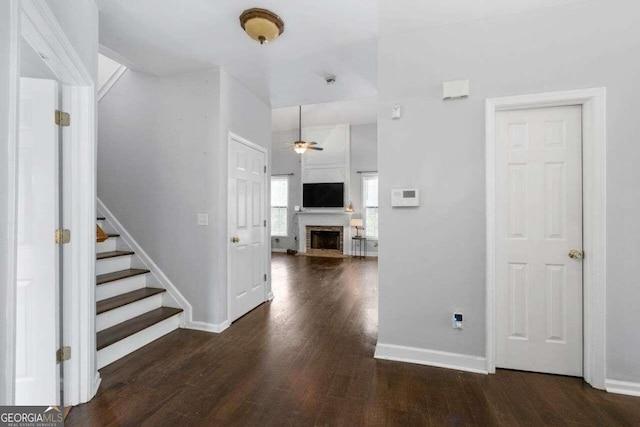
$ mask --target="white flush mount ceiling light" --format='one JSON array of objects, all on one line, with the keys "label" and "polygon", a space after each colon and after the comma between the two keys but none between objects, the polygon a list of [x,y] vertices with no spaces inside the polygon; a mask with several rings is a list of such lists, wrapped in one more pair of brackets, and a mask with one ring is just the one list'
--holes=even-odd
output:
[{"label": "white flush mount ceiling light", "polygon": [[274,40],[284,32],[284,22],[279,16],[268,10],[259,8],[253,8],[244,11],[239,17],[242,28],[251,38],[262,44],[270,42]]}]

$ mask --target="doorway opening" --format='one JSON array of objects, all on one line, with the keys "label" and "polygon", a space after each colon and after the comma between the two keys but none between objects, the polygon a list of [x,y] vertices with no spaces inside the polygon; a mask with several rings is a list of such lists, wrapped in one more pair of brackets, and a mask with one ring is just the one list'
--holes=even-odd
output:
[{"label": "doorway opening", "polygon": [[[8,268],[7,283],[12,283],[4,306],[9,314],[18,311],[15,316],[8,316],[7,329],[15,331],[4,350],[10,369],[4,387],[10,403],[17,399],[21,404],[38,404],[71,406],[89,401],[96,393],[101,378],[95,367],[95,329],[92,321],[95,311],[95,145],[94,80],[57,21],[52,11],[45,3],[26,0],[11,3],[11,49],[14,54],[10,58],[11,80],[7,171],[10,183],[8,203],[9,211],[17,212],[8,219],[9,251],[16,262],[16,268]],[[43,381],[43,396],[22,392],[17,388]],[[29,323],[46,300],[47,308],[38,326]],[[50,141],[64,139],[61,150],[55,143],[43,146],[45,136]],[[38,222],[41,216],[47,224],[46,232]],[[41,340],[32,337],[45,332],[48,338]],[[37,284],[37,295],[26,289]],[[21,352],[28,352],[27,360],[19,360]],[[32,236],[40,225],[43,231]],[[57,128],[57,122],[66,125]],[[28,226],[37,223],[36,229]]]}]

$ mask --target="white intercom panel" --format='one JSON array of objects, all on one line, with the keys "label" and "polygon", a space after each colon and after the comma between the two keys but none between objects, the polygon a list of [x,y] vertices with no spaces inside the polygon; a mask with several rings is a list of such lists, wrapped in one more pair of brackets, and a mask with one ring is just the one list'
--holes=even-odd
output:
[{"label": "white intercom panel", "polygon": [[392,207],[412,207],[419,206],[419,190],[415,188],[408,189],[392,189]]}]

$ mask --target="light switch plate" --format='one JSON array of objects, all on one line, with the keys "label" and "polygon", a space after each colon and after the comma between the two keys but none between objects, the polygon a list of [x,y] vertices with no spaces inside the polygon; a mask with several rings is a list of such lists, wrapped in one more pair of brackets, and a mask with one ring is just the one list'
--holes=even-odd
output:
[{"label": "light switch plate", "polygon": [[401,118],[401,106],[396,104],[392,106],[392,112],[391,117],[393,120],[397,120]]},{"label": "light switch plate", "polygon": [[208,226],[208,222],[209,218],[208,219],[208,214],[204,213],[198,213],[197,222],[198,225],[201,226]]}]

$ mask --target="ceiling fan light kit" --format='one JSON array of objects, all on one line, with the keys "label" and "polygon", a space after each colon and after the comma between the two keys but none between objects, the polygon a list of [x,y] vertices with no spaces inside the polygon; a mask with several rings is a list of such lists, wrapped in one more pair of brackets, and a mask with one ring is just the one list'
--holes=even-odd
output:
[{"label": "ceiling fan light kit", "polygon": [[239,18],[241,26],[248,36],[262,44],[267,43],[272,41],[279,37],[284,31],[284,22],[278,15],[266,9],[256,8],[252,8],[244,11]]},{"label": "ceiling fan light kit", "polygon": [[306,151],[307,147],[305,142],[301,141],[296,141],[294,144],[294,151],[299,154],[303,154]]},{"label": "ceiling fan light kit", "polygon": [[320,147],[314,147],[318,144],[315,142],[307,142],[302,140],[302,133],[301,114],[302,116],[301,106],[299,106],[299,136],[298,140],[294,142],[294,151],[299,154],[303,154],[308,150],[322,151],[324,149]]}]

